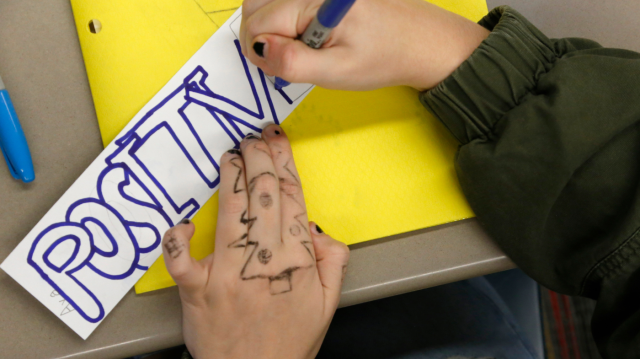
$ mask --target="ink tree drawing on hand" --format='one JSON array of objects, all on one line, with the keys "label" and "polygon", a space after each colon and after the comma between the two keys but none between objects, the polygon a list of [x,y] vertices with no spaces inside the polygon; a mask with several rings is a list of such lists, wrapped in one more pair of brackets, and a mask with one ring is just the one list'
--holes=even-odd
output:
[{"label": "ink tree drawing on hand", "polygon": [[297,272],[311,268],[315,265],[313,246],[308,228],[307,214],[300,181],[293,165],[291,152],[280,150],[275,152],[257,137],[250,135],[245,140],[244,153],[248,161],[261,163],[259,169],[251,168],[245,170],[240,151],[231,153],[235,156],[229,161],[237,171],[234,187],[233,195],[247,197],[248,209],[242,212],[238,220],[245,230],[241,237],[228,244],[228,248],[244,251],[244,260],[239,276],[242,281],[259,280],[268,281],[270,294],[274,295],[287,293],[293,290],[292,278]]}]

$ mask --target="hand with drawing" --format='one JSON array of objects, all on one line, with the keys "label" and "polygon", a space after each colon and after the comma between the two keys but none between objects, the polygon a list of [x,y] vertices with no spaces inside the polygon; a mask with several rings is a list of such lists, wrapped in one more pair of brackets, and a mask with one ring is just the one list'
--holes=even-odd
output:
[{"label": "hand with drawing", "polygon": [[327,88],[349,90],[367,90],[396,85],[407,85],[421,90],[432,88],[453,72],[478,46],[488,36],[489,31],[469,20],[422,0],[357,0],[321,49],[311,49],[302,42],[295,39],[302,34],[317,12],[323,0],[244,0],[240,34],[240,43],[245,56],[269,75],[276,75],[290,82],[311,83]]},{"label": "hand with drawing", "polygon": [[163,250],[167,269],[178,285],[182,302],[184,339],[190,352],[195,358],[313,358],[319,349],[338,304],[349,255],[348,247],[326,235],[312,222],[308,221],[300,179],[295,166],[289,141],[280,126],[270,125],[264,130],[262,139],[249,135],[241,143],[240,150],[229,150],[221,159],[221,180],[219,190],[219,210],[214,253],[199,262],[189,255],[189,241],[196,229],[193,223],[187,220],[168,230],[163,239]]}]

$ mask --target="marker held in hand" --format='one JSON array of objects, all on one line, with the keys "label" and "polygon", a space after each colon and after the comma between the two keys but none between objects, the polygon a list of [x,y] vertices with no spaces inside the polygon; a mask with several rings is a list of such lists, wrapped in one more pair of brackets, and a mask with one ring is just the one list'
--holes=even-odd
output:
[{"label": "marker held in hand", "polygon": [[[356,0],[325,0],[312,21],[300,38],[305,44],[312,48],[317,49],[321,47],[329,36],[331,32],[341,21]],[[290,83],[276,76],[274,86],[276,90],[279,90],[291,84]]]}]

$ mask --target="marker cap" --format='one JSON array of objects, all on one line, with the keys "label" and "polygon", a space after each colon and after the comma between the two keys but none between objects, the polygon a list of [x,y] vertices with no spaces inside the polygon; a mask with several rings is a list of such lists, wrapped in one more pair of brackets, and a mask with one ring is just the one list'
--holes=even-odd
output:
[{"label": "marker cap", "polygon": [[35,175],[31,155],[25,137],[9,95],[6,89],[0,90],[0,148],[8,165],[11,175],[15,178],[29,183],[35,179]]}]

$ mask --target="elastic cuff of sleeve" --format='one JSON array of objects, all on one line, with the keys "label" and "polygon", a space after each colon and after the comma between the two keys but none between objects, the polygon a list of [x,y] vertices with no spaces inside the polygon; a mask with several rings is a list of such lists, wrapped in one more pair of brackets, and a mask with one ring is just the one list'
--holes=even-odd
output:
[{"label": "elastic cuff of sleeve", "polygon": [[550,70],[557,58],[550,40],[519,13],[507,6],[496,7],[478,23],[491,31],[489,35],[465,62],[447,78],[433,89],[420,95],[421,102],[437,117],[443,122],[461,143],[465,144],[477,138],[492,139],[494,126],[507,112],[518,105],[523,98],[534,89],[540,77]]}]

